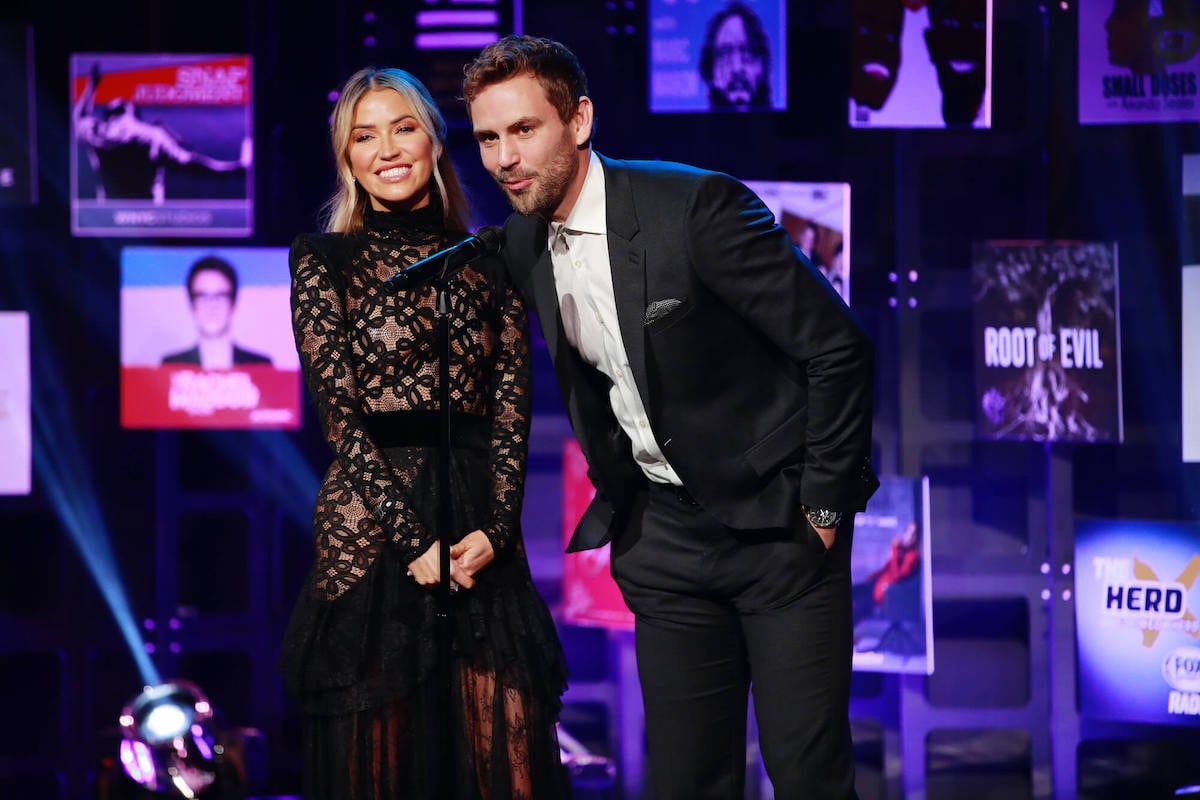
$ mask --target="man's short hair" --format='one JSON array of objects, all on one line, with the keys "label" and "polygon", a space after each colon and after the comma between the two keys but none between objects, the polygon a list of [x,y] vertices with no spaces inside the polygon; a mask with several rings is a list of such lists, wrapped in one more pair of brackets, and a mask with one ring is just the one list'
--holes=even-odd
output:
[{"label": "man's short hair", "polygon": [[193,281],[197,274],[204,271],[213,271],[222,274],[229,282],[231,286],[231,301],[236,301],[238,290],[238,279],[236,271],[226,260],[215,256],[207,256],[195,262],[188,271],[186,283],[189,299],[194,299]]},{"label": "man's short hair", "polygon": [[468,106],[487,87],[526,73],[536,78],[564,123],[568,121],[577,108],[580,98],[588,94],[587,79],[579,61],[572,51],[562,44],[551,39],[524,35],[508,35],[486,47],[464,70],[463,94]]}]

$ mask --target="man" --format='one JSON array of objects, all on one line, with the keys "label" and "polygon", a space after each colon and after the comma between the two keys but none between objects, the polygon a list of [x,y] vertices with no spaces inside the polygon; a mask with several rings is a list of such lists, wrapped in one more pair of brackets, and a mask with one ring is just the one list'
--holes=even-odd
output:
[{"label": "man", "polygon": [[227,369],[231,367],[258,364],[271,365],[270,357],[240,347],[232,340],[232,321],[238,293],[238,277],[232,266],[226,260],[213,256],[209,256],[196,261],[189,270],[186,283],[189,301],[198,336],[198,344],[187,350],[165,356],[162,364],[183,364],[199,366],[203,369]]},{"label": "man", "polygon": [[874,349],[837,294],[791,243],[758,198],[730,177],[672,163],[615,161],[592,152],[593,107],[575,55],[557,42],[530,37],[506,37],[485,49],[467,69],[464,94],[483,161],[518,213],[506,221],[506,255],[513,280],[537,313],[555,366],[565,405],[597,491],[567,549],[573,552],[612,543],[612,573],[636,619],[636,646],[644,701],[650,766],[658,800],[743,797],[747,692],[752,684],[764,761],[779,798],[854,798],[848,703],[851,660],[849,559],[853,517],[878,484],[869,467]]},{"label": "man", "polygon": [[701,53],[700,66],[701,77],[709,86],[710,107],[715,110],[730,110],[771,109],[769,73],[771,58],[769,40],[760,19],[745,3],[735,0],[722,9],[709,21]]}]

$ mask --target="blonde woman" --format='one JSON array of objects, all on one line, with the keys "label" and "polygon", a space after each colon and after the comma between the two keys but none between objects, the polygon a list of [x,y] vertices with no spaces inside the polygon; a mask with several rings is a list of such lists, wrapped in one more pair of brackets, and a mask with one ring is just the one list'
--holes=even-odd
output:
[{"label": "blonde woman", "polygon": [[[331,134],[339,181],[327,208],[326,233],[298,236],[291,251],[293,325],[305,381],[334,457],[320,488],[314,514],[315,559],[285,637],[280,663],[289,689],[304,709],[304,792],[309,799],[478,798],[489,800],[560,798],[568,792],[554,729],[566,675],[562,651],[550,614],[533,586],[519,530],[531,399],[527,317],[522,301],[486,259],[450,278],[451,498],[454,518],[451,530],[437,530],[438,399],[434,288],[427,284],[398,289],[385,282],[408,265],[466,237],[469,210],[444,145],[446,125],[425,87],[405,70],[360,70],[343,87],[332,118]],[[436,587],[440,578],[438,547],[441,536],[450,536],[454,642],[453,707],[447,711],[439,700]],[[440,787],[439,729],[449,713],[455,742],[453,791]]]}]

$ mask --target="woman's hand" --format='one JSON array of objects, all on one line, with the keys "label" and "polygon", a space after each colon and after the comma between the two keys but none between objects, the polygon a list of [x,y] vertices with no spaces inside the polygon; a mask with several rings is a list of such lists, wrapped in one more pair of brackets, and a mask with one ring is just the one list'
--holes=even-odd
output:
[{"label": "woman's hand", "polygon": [[[439,541],[435,541],[430,547],[408,566],[408,573],[419,585],[430,587],[436,586],[440,581],[440,564]],[[451,548],[450,574],[451,580],[451,590],[456,590],[458,585],[469,589],[473,587],[475,582],[471,572],[467,572],[457,561],[453,550],[461,545],[456,545]]]},{"label": "woman's hand", "polygon": [[456,565],[461,572],[473,579],[476,574],[495,560],[495,553],[491,543],[482,530],[476,530],[467,534],[456,544],[451,547],[450,553],[452,560],[452,565]]}]

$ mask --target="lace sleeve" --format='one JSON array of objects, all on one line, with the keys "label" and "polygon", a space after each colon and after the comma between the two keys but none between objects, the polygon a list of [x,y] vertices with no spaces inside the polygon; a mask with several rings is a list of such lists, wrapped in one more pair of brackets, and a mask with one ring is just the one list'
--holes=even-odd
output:
[{"label": "lace sleeve", "polygon": [[306,386],[313,399],[325,437],[356,492],[373,514],[387,539],[401,548],[406,564],[420,555],[432,542],[393,474],[389,463],[367,433],[358,402],[358,388],[345,323],[344,304],[324,256],[310,237],[301,236],[293,243],[289,259],[291,274],[291,302],[294,334]]},{"label": "lace sleeve", "polygon": [[491,520],[485,532],[498,556],[513,547],[520,531],[520,516],[524,490],[532,398],[528,319],[523,301],[510,286],[506,291],[502,310],[498,317],[498,329],[492,381],[492,432],[489,462],[493,489]]}]

